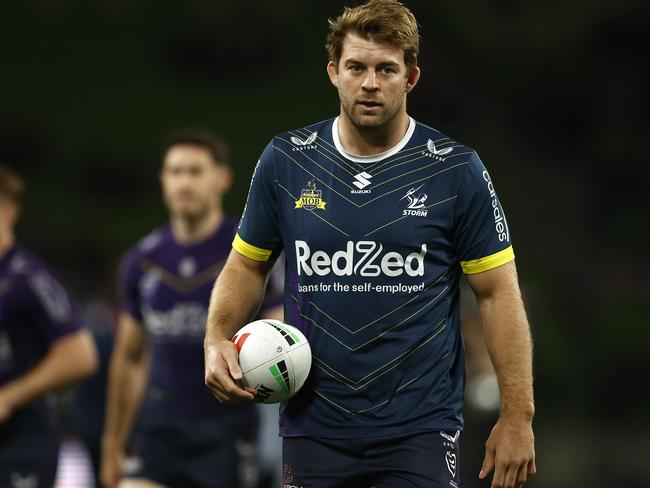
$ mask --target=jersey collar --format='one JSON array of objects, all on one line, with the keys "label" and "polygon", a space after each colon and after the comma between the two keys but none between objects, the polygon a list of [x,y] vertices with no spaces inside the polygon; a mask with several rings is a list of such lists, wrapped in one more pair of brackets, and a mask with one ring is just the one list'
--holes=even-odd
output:
[{"label": "jersey collar", "polygon": [[340,116],[337,116],[332,125],[332,136],[335,147],[342,156],[352,161],[359,163],[374,163],[380,161],[397,153],[404,148],[412,136],[415,129],[415,122],[413,118],[409,116],[409,126],[404,136],[396,145],[384,152],[370,156],[358,156],[348,153],[343,147],[340,141],[338,133],[338,125]]}]

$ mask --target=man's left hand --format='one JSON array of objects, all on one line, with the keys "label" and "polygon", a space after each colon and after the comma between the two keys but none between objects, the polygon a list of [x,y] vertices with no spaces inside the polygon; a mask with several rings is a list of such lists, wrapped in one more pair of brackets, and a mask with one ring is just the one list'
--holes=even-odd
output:
[{"label": "man's left hand", "polygon": [[486,452],[479,478],[484,479],[494,470],[491,488],[521,488],[525,481],[536,474],[534,439],[531,420],[527,420],[509,417],[501,417],[493,429],[486,443]]}]

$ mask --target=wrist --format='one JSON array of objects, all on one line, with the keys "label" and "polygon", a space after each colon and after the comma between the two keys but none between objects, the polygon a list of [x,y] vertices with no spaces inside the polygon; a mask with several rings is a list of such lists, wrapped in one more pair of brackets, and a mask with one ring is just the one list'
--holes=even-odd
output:
[{"label": "wrist", "polygon": [[206,335],[204,342],[204,350],[208,350],[214,347],[218,347],[225,342],[231,342],[231,337],[227,337],[221,334],[213,334],[209,337]]},{"label": "wrist", "polygon": [[22,402],[21,401],[20,385],[15,381],[6,385],[0,389],[0,395],[6,407],[13,411],[14,410],[21,406]]},{"label": "wrist", "polygon": [[102,435],[101,445],[103,450],[111,451],[118,450],[122,449],[122,443],[114,436]]},{"label": "wrist", "polygon": [[515,405],[502,405],[501,407],[500,418],[506,420],[511,421],[515,421],[531,423],[533,419],[535,413],[535,409],[534,404],[531,402],[526,404],[514,406]]}]

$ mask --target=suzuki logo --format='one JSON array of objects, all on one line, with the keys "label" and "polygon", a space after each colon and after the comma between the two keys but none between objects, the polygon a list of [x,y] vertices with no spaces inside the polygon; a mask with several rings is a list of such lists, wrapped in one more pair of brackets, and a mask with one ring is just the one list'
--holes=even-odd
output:
[{"label": "suzuki logo", "polygon": [[370,185],[371,184],[370,180],[373,176],[364,171],[354,176],[355,180],[353,183],[357,188],[362,189]]}]

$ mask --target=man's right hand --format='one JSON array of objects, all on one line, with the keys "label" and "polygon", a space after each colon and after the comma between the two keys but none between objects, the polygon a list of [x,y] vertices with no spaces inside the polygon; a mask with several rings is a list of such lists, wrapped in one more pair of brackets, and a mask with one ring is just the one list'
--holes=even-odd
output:
[{"label": "man's right hand", "polygon": [[243,374],[238,361],[238,352],[234,343],[229,340],[221,340],[219,341],[205,344],[205,383],[217,399],[222,403],[231,404],[254,399],[255,389],[250,387],[242,387]]},{"label": "man's right hand", "polygon": [[103,441],[102,446],[100,473],[100,479],[101,483],[104,488],[116,488],[119,484],[121,480],[123,472],[123,467],[124,453],[111,442]]}]

